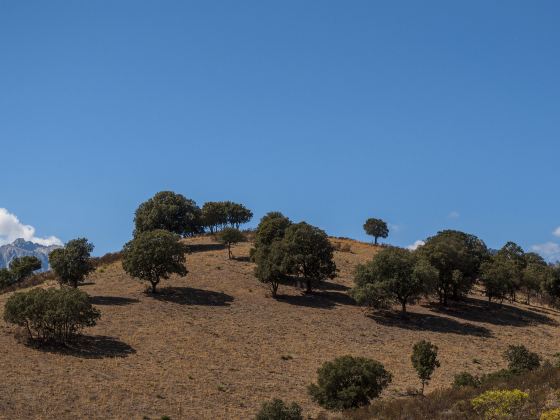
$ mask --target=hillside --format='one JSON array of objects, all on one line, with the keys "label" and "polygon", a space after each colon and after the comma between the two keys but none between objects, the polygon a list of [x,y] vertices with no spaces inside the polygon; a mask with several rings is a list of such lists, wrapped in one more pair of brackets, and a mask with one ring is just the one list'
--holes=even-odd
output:
[{"label": "hillside", "polygon": [[[283,296],[277,300],[266,297],[267,289],[252,276],[253,264],[248,261],[250,243],[237,245],[233,251],[237,259],[228,261],[224,250],[207,238],[195,238],[188,241],[199,246],[187,258],[188,276],[162,282],[160,294],[154,297],[144,294],[145,285],[127,276],[117,262],[99,268],[81,288],[91,295],[103,315],[97,326],[86,331],[88,345],[65,353],[55,350],[29,348],[17,342],[13,328],[0,321],[0,363],[3,379],[0,383],[0,418],[114,419],[157,419],[164,415],[177,419],[250,419],[263,401],[275,397],[301,404],[306,414],[317,416],[322,410],[307,397],[306,386],[316,379],[316,370],[323,362],[345,354],[369,357],[380,360],[395,377],[386,395],[404,395],[407,388],[419,386],[409,360],[412,343],[427,338],[439,346],[442,368],[437,371],[428,391],[451,384],[454,373],[465,370],[478,374],[503,367],[501,354],[509,343],[520,343],[544,356],[550,356],[558,351],[557,323],[560,317],[556,310],[518,305],[488,306],[482,297],[473,296],[467,302],[444,311],[428,303],[411,306],[408,322],[395,316],[373,315],[354,305],[347,295],[355,265],[370,258],[377,249],[371,245],[345,240],[333,240],[351,247],[352,252],[336,252],[336,262],[340,270],[338,277],[313,296],[305,296],[292,287],[281,286],[279,292]],[[1,307],[9,294],[0,295]]]}]

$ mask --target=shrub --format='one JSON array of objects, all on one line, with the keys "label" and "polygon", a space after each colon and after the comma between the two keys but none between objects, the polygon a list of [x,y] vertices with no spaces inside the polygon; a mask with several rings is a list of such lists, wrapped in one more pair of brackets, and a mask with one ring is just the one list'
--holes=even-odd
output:
[{"label": "shrub", "polygon": [[422,384],[421,393],[423,394],[425,385],[428,383],[435,369],[440,366],[440,362],[437,359],[438,347],[425,340],[416,343],[413,347],[413,351],[411,358],[412,363]]},{"label": "shrub", "polygon": [[382,364],[374,360],[361,357],[343,356],[325,363],[318,370],[318,383],[309,385],[308,390],[313,400],[323,407],[329,409],[339,410],[359,407],[369,404],[370,400],[379,396],[383,389],[387,387],[393,378]]},{"label": "shrub", "polygon": [[510,345],[504,353],[504,357],[508,362],[508,367],[510,371],[519,373],[533,370],[537,369],[540,365],[540,357],[535,353],[528,350],[525,346],[521,345]]},{"label": "shrub", "polygon": [[560,420],[560,408],[556,408],[558,409],[553,409],[543,412],[540,417],[540,420]]},{"label": "shrub", "polygon": [[18,292],[11,296],[5,304],[4,318],[6,322],[25,327],[30,339],[41,342],[46,342],[50,341],[63,344],[67,342],[84,327],[90,327],[95,325],[100,316],[99,311],[91,306],[89,295],[77,289],[66,288],[58,289],[44,289],[38,288],[27,292]]},{"label": "shrub", "polygon": [[294,402],[289,406],[280,399],[273,399],[273,400],[263,403],[260,410],[256,416],[255,420],[303,420],[302,411],[301,407],[296,403]]},{"label": "shrub", "polygon": [[462,387],[473,387],[475,388],[480,386],[481,382],[479,378],[467,372],[462,372],[454,376],[453,386],[457,388]]},{"label": "shrub", "polygon": [[493,390],[487,391],[478,396],[471,401],[473,408],[486,419],[497,419],[512,415],[523,406],[529,396],[528,394],[517,389],[512,390]]}]

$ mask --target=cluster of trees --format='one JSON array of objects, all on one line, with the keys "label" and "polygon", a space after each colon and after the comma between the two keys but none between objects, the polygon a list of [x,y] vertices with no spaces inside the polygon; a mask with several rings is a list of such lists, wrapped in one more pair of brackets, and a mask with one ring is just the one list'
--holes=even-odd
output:
[{"label": "cluster of trees", "polygon": [[198,207],[195,201],[173,191],[163,191],[157,193],[139,206],[135,213],[134,221],[135,225],[134,236],[139,233],[156,230],[166,230],[182,236],[192,236],[207,231],[214,233],[228,226],[239,229],[240,225],[247,223],[251,220],[253,215],[251,211],[241,204],[228,201],[205,203],[202,208]]},{"label": "cluster of trees", "polygon": [[42,263],[36,256],[24,256],[22,257],[14,258],[10,263],[8,268],[4,268],[0,269],[0,288],[3,288],[15,283],[19,282],[30,276],[35,271],[41,269]]},{"label": "cluster of trees", "polygon": [[550,265],[539,255],[533,252],[525,253],[521,247],[512,242],[508,242],[500,250],[489,256],[482,265],[480,279],[485,288],[488,299],[516,301],[518,292],[522,292],[525,296],[525,302],[529,305],[532,297],[546,295],[549,299],[554,301],[560,297],[560,268]]},{"label": "cluster of trees", "polygon": [[255,275],[260,281],[269,285],[272,296],[276,297],[279,284],[286,281],[292,281],[298,284],[304,284],[306,293],[311,293],[315,284],[328,278],[334,278],[336,274],[336,266],[333,260],[334,249],[325,232],[318,228],[304,222],[294,223],[280,212],[270,212],[262,218],[256,230],[254,247],[251,253],[252,257],[256,264]]},{"label": "cluster of trees", "polygon": [[482,284],[489,300],[508,298],[515,302],[517,292],[522,291],[528,303],[531,296],[545,294],[551,299],[558,299],[560,295],[560,268],[548,265],[539,255],[532,253],[526,253],[516,244],[509,242],[500,250],[495,252],[489,250],[482,240],[473,235],[453,230],[444,230],[426,240],[424,245],[414,251],[393,247],[383,249],[370,261],[357,267],[355,274],[355,286],[351,292],[357,302],[378,309],[386,308],[395,303],[401,304],[402,312],[406,312],[406,305],[414,302],[423,296],[435,295],[441,304],[446,305],[450,299],[457,300],[467,295],[478,281]]}]

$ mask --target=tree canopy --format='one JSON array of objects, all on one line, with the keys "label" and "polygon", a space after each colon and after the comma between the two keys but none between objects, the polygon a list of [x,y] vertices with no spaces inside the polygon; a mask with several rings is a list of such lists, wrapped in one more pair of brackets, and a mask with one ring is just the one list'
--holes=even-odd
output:
[{"label": "tree canopy", "polygon": [[122,265],[124,270],[133,277],[148,281],[151,285],[151,292],[156,294],[156,287],[159,283],[161,279],[167,279],[174,273],[184,277],[187,273],[185,265],[185,254],[188,250],[186,246],[180,242],[180,238],[177,234],[161,229],[138,233],[136,237],[126,244],[123,249],[123,258]]},{"label": "tree canopy", "polygon": [[283,265],[287,273],[302,277],[306,284],[306,292],[312,292],[313,283],[337,276],[336,275],[336,267],[333,257],[333,247],[324,231],[316,227],[310,225],[304,222],[290,225],[286,230],[283,240],[283,245],[285,252],[285,256]]},{"label": "tree canopy", "polygon": [[387,238],[389,233],[389,229],[386,222],[381,219],[374,218],[370,218],[366,220],[363,226],[364,229],[367,234],[374,237],[375,244],[379,243],[378,242],[378,238]]},{"label": "tree canopy", "polygon": [[161,229],[175,233],[182,236],[190,236],[201,232],[201,211],[194,201],[174,192],[168,191],[157,192],[153,197],[141,204],[136,211],[134,220],[135,226],[134,234],[136,235],[143,232]]},{"label": "tree canopy", "polygon": [[42,265],[41,261],[35,256],[23,256],[12,260],[9,266],[9,270],[13,273],[13,281],[18,282],[28,277],[35,271],[41,269]]},{"label": "tree canopy", "polygon": [[79,238],[70,241],[62,248],[55,249],[49,255],[49,263],[55,273],[58,277],[60,283],[77,287],[79,282],[83,282],[87,275],[94,270],[90,255],[95,246],[85,238]]}]

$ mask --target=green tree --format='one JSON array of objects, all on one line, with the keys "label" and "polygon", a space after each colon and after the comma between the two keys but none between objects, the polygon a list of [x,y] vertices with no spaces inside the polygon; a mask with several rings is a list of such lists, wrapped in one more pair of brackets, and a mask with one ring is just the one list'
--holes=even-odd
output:
[{"label": "green tree", "polygon": [[205,228],[209,229],[210,233],[215,233],[219,227],[225,225],[227,222],[227,216],[226,209],[223,202],[206,202],[203,206],[201,211],[202,219],[202,223]]},{"label": "green tree", "polygon": [[232,227],[226,227],[220,232],[218,236],[218,240],[226,246],[228,251],[228,259],[232,259],[233,255],[231,250],[231,246],[241,242],[245,241],[245,237],[242,232],[239,231],[239,229]]},{"label": "green tree", "polygon": [[259,281],[268,285],[270,289],[273,298],[277,298],[277,291],[281,282],[286,276],[283,265],[286,255],[282,240],[278,239],[269,245],[262,245],[255,249],[253,256],[254,261],[256,264],[255,271],[255,275]]},{"label": "green tree", "polygon": [[84,281],[88,274],[94,270],[91,258],[91,253],[95,246],[85,238],[79,238],[69,241],[64,247],[53,250],[49,255],[49,262],[51,267],[57,276],[61,284],[71,285],[72,287],[76,288],[80,282]]},{"label": "green tree", "polygon": [[306,292],[311,294],[313,283],[321,281],[328,278],[334,278],[336,275],[336,266],[333,260],[333,247],[324,231],[316,227],[310,225],[304,222],[290,225],[286,230],[283,240],[283,246],[285,250],[285,257],[283,262],[284,272],[303,278],[306,285]]},{"label": "green tree", "polygon": [[515,264],[511,261],[496,255],[481,264],[481,270],[480,279],[485,289],[485,293],[489,302],[495,299],[503,301],[513,288],[514,288],[512,279],[517,275],[517,270]]},{"label": "green tree", "polygon": [[285,217],[281,212],[270,212],[261,218],[255,232],[255,248],[271,245],[275,240],[283,239],[286,230],[292,223],[289,218]]},{"label": "green tree", "polygon": [[438,347],[426,340],[422,340],[414,344],[411,359],[413,366],[417,373],[422,385],[421,392],[423,395],[425,386],[429,381],[435,369],[439,367],[440,363],[437,358],[438,352]]},{"label": "green tree", "polygon": [[497,259],[502,259],[511,263],[515,271],[513,272],[509,282],[509,293],[511,301],[516,301],[516,293],[521,287],[523,279],[523,272],[527,266],[527,262],[525,258],[525,254],[522,248],[514,242],[509,241],[500,249],[496,255]]},{"label": "green tree", "polygon": [[89,296],[85,292],[71,288],[53,289],[36,288],[26,292],[19,292],[12,295],[5,304],[4,321],[26,328],[30,339],[42,342],[52,341],[63,344],[68,342],[81,328],[94,326],[100,315],[99,311],[92,307]]},{"label": "green tree", "polygon": [[10,270],[6,268],[0,268],[0,289],[4,288],[10,285],[13,281],[13,276]]},{"label": "green tree", "polygon": [[190,236],[202,232],[201,211],[194,201],[186,198],[182,195],[169,191],[163,191],[157,193],[151,198],[139,206],[135,213],[135,228],[134,235],[148,231],[162,229],[184,236]]},{"label": "green tree", "polygon": [[417,270],[418,259],[414,253],[406,249],[390,247],[384,249],[377,253],[371,261],[357,266],[354,279],[355,285],[352,294],[359,304],[366,304],[375,308],[383,308],[395,301],[401,305],[402,310],[405,314],[407,303],[415,303],[426,289],[426,282],[421,270]]},{"label": "green tree", "polygon": [[292,404],[288,405],[280,399],[273,399],[273,400],[263,403],[260,410],[255,419],[256,420],[303,420],[302,411],[301,407],[297,403],[293,402]]},{"label": "green tree", "polygon": [[450,230],[445,230],[427,239],[425,244],[418,249],[419,256],[438,271],[438,278],[434,285],[434,289],[438,296],[440,303],[446,305],[450,297],[457,299],[467,294],[471,289],[479,275],[481,265],[489,256],[488,250],[484,242],[475,236],[458,231]]},{"label": "green tree", "polygon": [[363,226],[364,229],[367,234],[374,237],[374,242],[377,246],[378,238],[388,238],[389,230],[386,222],[380,219],[370,218],[366,220]]},{"label": "green tree", "polygon": [[123,249],[123,269],[131,276],[142,280],[147,281],[151,284],[151,292],[156,294],[156,287],[159,283],[161,279],[167,279],[174,273],[184,277],[187,273],[185,265],[185,254],[188,250],[186,246],[180,242],[180,237],[176,234],[172,233],[168,231],[159,229],[140,233],[132,240],[126,244]]},{"label": "green tree", "polygon": [[532,297],[541,293],[544,283],[545,285],[554,274],[552,269],[541,256],[533,252],[525,253],[525,267],[522,272],[521,281],[521,290],[526,294],[526,304],[530,305]]},{"label": "green tree", "polygon": [[317,370],[318,376],[317,384],[311,384],[308,388],[308,392],[313,400],[326,409],[337,410],[351,409],[369,404],[370,400],[379,396],[383,390],[390,384],[392,377],[382,364],[374,360],[361,357],[343,356],[324,364]]},{"label": "green tree", "polygon": [[33,256],[23,256],[12,260],[9,266],[9,270],[10,270],[13,276],[14,281],[18,282],[28,277],[35,271],[41,269],[42,265],[41,261],[37,257]]},{"label": "green tree", "polygon": [[247,223],[253,218],[253,213],[243,205],[238,203],[228,201],[224,203],[226,211],[227,223],[232,227],[239,228],[241,224]]},{"label": "green tree", "polygon": [[508,370],[517,374],[537,369],[540,365],[540,357],[536,353],[529,351],[524,345],[509,345],[507,349],[504,353],[504,357],[508,363]]},{"label": "green tree", "polygon": [[560,299],[560,264],[555,266],[550,266],[550,272],[541,286],[542,291],[547,295],[551,302],[553,304],[557,306]]}]

